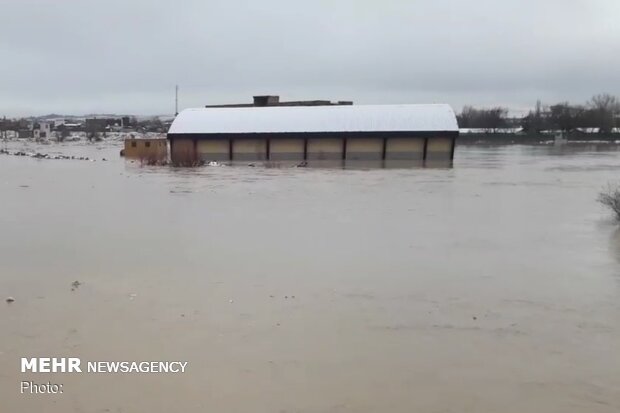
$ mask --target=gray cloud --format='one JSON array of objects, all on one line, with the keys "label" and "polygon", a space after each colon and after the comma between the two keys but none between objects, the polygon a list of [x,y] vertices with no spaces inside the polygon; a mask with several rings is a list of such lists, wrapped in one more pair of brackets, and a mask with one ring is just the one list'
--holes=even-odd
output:
[{"label": "gray cloud", "polygon": [[311,98],[351,99],[361,103],[446,102],[458,108],[465,104],[504,104],[516,109],[533,104],[536,99],[586,101],[593,93],[608,92],[620,95],[617,72],[620,67],[620,25],[616,24],[620,11],[618,0],[471,0],[329,0],[302,1],[298,0],[122,0],[0,0],[0,9],[5,17],[0,27],[0,113],[14,115],[56,112],[73,113],[106,112],[149,114],[173,112],[174,84],[180,84],[182,108],[212,103],[248,101],[253,93],[276,93],[291,99]]}]

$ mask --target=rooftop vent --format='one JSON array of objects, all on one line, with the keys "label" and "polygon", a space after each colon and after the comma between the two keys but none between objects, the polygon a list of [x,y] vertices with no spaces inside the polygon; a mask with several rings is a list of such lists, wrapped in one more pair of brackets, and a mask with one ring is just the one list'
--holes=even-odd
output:
[{"label": "rooftop vent", "polygon": [[266,95],[262,96],[255,96],[253,97],[253,101],[255,106],[264,106],[277,105],[279,102],[279,96],[275,95]]}]

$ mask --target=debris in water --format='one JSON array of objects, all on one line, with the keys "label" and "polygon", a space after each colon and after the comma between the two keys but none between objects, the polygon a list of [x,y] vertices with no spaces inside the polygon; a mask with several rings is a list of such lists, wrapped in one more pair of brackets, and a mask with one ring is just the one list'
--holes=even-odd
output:
[{"label": "debris in water", "polygon": [[81,284],[78,280],[74,281],[71,285],[72,285],[72,291],[76,291],[74,290],[77,289]]},{"label": "debris in water", "polygon": [[231,303],[231,304],[235,301],[231,299],[230,301],[229,299],[229,303]]},{"label": "debris in water", "polygon": [[134,300],[137,296],[137,294],[133,293],[129,295],[130,300]]},{"label": "debris in water", "polygon": [[8,303],[12,303],[16,300],[12,297],[10,296],[6,298],[6,302]]},{"label": "debris in water", "polygon": [[33,153],[29,153],[22,151],[11,152],[7,150],[0,150],[0,154],[3,154],[17,156],[26,156],[37,159],[62,160],[88,160],[92,162],[96,160],[86,157],[78,157],[66,155],[54,155],[39,153],[40,152]]}]

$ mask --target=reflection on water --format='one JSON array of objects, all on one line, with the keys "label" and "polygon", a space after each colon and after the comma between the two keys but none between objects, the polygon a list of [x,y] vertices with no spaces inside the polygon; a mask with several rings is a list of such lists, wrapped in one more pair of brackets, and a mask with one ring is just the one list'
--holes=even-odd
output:
[{"label": "reflection on water", "polygon": [[[90,163],[0,157],[0,296],[14,296],[16,302],[0,306],[0,410],[20,412],[141,411],[278,411],[400,412],[423,411],[528,412],[617,412],[620,408],[620,358],[616,357],[620,342],[620,238],[616,224],[595,201],[598,190],[618,175],[620,155],[616,149],[532,146],[458,147],[453,167],[403,169],[216,167],[189,168],[145,167],[118,158],[118,147],[49,145],[41,151],[87,155],[99,161]],[[188,360],[187,374],[162,376],[110,375],[20,375],[19,357],[36,355],[81,357],[85,360]],[[64,382],[65,395],[55,398],[18,396],[19,380]]]},{"label": "reflection on water", "polygon": [[453,167],[453,162],[448,159],[443,160],[319,160],[297,161],[278,161],[256,162],[217,162],[218,166],[251,167],[282,168],[297,168],[304,167],[318,169],[350,169],[354,170],[381,169],[404,169],[435,168],[444,169]]}]

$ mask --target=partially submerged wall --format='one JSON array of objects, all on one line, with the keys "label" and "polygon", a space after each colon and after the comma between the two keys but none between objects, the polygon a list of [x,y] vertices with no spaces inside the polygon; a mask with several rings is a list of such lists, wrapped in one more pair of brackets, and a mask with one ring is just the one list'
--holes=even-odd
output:
[{"label": "partially submerged wall", "polygon": [[126,139],[124,143],[124,156],[131,159],[139,159],[151,162],[155,162],[166,161],[168,156],[168,140],[159,138],[157,139]]},{"label": "partially submerged wall", "polygon": [[214,161],[223,162],[251,162],[270,161],[271,163],[308,161],[317,165],[344,161],[348,163],[357,162],[366,162],[373,166],[417,166],[426,161],[452,161],[454,154],[455,136],[405,137],[380,138],[376,137],[352,137],[344,138],[334,137],[312,138],[276,138],[272,139],[260,137],[253,138],[229,139],[219,137],[215,139],[207,139],[196,137],[170,136],[172,162],[179,165],[194,164],[199,161],[206,162]]}]

